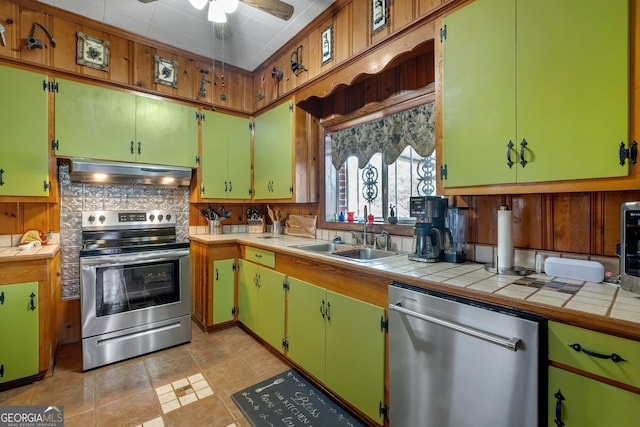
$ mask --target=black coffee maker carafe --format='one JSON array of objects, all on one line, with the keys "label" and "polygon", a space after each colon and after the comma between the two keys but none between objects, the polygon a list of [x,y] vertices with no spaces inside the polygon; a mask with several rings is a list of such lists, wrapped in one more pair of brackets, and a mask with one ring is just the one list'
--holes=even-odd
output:
[{"label": "black coffee maker carafe", "polygon": [[410,198],[410,215],[416,218],[416,224],[414,230],[413,252],[409,255],[409,259],[422,262],[437,262],[443,259],[444,252],[443,241],[443,236],[445,232],[445,216],[447,209],[448,202],[446,198],[435,196],[419,196]]}]

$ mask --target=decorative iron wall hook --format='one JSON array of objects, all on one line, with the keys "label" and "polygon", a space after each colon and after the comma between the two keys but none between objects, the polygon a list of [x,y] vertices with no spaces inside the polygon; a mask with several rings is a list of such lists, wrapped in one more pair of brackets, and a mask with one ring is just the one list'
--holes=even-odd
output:
[{"label": "decorative iron wall hook", "polygon": [[293,51],[290,57],[290,67],[292,71],[295,75],[299,75],[300,73],[304,71],[308,71],[302,64],[300,59],[302,47],[304,46],[300,45],[297,49]]},{"label": "decorative iron wall hook", "polygon": [[43,48],[43,44],[42,40],[35,38],[35,34],[38,27],[42,29],[45,33],[49,39],[52,47],[56,47],[56,43],[51,33],[41,24],[37,22],[34,22],[32,28],[31,34],[27,39],[27,48],[30,49],[39,48]]}]

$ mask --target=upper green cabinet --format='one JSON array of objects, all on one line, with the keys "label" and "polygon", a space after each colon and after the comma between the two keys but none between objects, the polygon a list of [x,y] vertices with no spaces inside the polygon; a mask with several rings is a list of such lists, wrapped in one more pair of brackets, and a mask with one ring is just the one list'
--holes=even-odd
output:
[{"label": "upper green cabinet", "polygon": [[293,101],[287,101],[268,111],[256,117],[254,124],[254,199],[291,199],[293,195],[293,153],[292,155],[294,135]]},{"label": "upper green cabinet", "polygon": [[206,112],[202,121],[202,171],[201,198],[251,199],[251,138],[248,119],[215,112]]},{"label": "upper green cabinet", "polygon": [[3,383],[37,374],[39,370],[38,295],[38,282],[29,282],[0,286],[0,343],[0,383]]},{"label": "upper green cabinet", "polygon": [[57,156],[91,158],[96,159],[191,167],[197,167],[198,135],[197,109],[193,107],[62,79],[55,79],[59,89],[55,95],[55,152]]},{"label": "upper green cabinet", "polygon": [[619,143],[629,146],[630,62],[629,4],[627,0],[567,2],[548,0],[477,0],[445,17],[442,30],[443,45],[442,106],[444,187],[521,183],[627,176],[629,165],[620,166],[618,158]]},{"label": "upper green cabinet", "polygon": [[49,196],[48,160],[48,109],[46,75],[3,66],[0,66],[0,126],[2,133],[0,144],[0,196]]}]

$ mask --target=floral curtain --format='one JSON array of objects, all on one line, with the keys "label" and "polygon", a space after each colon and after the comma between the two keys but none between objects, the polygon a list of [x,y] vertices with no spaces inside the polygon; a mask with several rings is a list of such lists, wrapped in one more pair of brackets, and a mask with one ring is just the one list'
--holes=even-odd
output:
[{"label": "floral curtain", "polygon": [[332,163],[336,169],[340,169],[349,156],[354,156],[358,158],[359,168],[364,168],[375,153],[382,153],[385,163],[389,165],[395,162],[406,146],[411,145],[420,156],[427,157],[435,150],[435,125],[434,102],[426,104],[350,128],[339,131],[331,134],[331,143]]}]

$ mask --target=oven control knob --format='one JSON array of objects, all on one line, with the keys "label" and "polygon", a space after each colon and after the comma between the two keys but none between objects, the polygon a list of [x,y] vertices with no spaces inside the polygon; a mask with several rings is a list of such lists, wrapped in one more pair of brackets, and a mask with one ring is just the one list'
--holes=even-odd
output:
[{"label": "oven control knob", "polygon": [[163,218],[163,216],[164,215],[160,214],[158,216],[158,221],[161,222]]},{"label": "oven control knob", "polygon": [[100,223],[104,223],[105,219],[106,219],[104,215],[100,215],[99,218],[98,217]]},{"label": "oven control knob", "polygon": [[170,221],[171,217],[171,214],[167,214],[166,216],[166,220],[169,221]]},{"label": "oven control knob", "polygon": [[91,214],[88,218],[88,220],[91,224],[92,223],[95,221],[95,217],[92,215]]},{"label": "oven control knob", "polygon": [[149,218],[151,222],[153,222],[155,218],[155,215],[151,214],[150,216],[149,214]]}]

